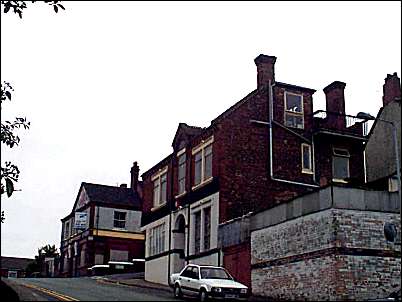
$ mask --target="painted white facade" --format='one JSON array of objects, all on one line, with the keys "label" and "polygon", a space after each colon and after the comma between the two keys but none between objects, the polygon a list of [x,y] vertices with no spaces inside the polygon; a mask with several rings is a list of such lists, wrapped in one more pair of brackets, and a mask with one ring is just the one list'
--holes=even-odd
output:
[{"label": "painted white facade", "polygon": [[[104,207],[100,207],[96,206],[95,208],[94,227],[105,230],[112,230],[134,232],[141,232],[140,228],[141,222],[141,216],[142,212],[140,211],[129,210],[117,208]],[[125,212],[126,214],[125,228],[123,229],[114,227],[114,211]],[[99,210],[99,216],[97,215]]]},{"label": "painted white facade", "polygon": [[[145,280],[152,282],[164,284],[168,284],[168,275],[180,271],[187,264],[183,256],[194,255],[195,248],[194,237],[195,239],[194,217],[195,213],[201,211],[210,206],[210,245],[209,250],[218,248],[219,201],[219,191],[191,204],[190,209],[186,207],[181,208],[164,217],[140,228],[146,232],[145,247],[145,258],[151,257],[150,250],[150,243],[149,241],[151,229],[163,224],[165,225],[165,248],[164,252],[171,251],[169,254],[156,258],[152,258],[145,263]],[[218,253],[192,259],[188,262],[198,264],[202,264],[217,265],[222,262]],[[202,226],[201,229],[201,242],[204,237],[204,231]],[[201,214],[201,226],[204,225],[204,218]],[[201,244],[200,253],[206,252]],[[169,231],[171,236],[169,246]],[[183,255],[179,254],[182,249]]]}]

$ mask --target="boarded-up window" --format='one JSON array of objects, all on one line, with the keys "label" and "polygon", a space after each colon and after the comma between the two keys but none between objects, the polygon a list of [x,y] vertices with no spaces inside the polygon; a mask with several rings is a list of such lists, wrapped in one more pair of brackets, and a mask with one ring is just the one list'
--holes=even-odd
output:
[{"label": "boarded-up window", "polygon": [[99,264],[103,264],[104,260],[104,255],[102,254],[95,254],[95,265]]},{"label": "boarded-up window", "polygon": [[125,262],[129,260],[128,257],[128,251],[124,250],[115,250],[111,249],[110,252],[110,261],[125,261]]}]

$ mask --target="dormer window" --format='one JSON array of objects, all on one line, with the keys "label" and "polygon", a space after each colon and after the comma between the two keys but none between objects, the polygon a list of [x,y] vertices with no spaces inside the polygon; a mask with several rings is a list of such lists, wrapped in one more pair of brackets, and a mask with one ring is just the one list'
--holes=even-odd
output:
[{"label": "dormer window", "polygon": [[285,105],[284,120],[284,124],[288,127],[296,128],[300,129],[304,129],[304,121],[303,100],[303,96],[299,94],[289,93],[291,92],[285,92]]},{"label": "dormer window", "polygon": [[213,136],[205,142],[204,141],[198,146],[191,151],[194,157],[194,168],[195,166],[194,175],[194,188],[211,180],[212,178],[212,148]]},{"label": "dormer window", "polygon": [[153,182],[154,186],[153,193],[153,199],[154,207],[158,207],[166,203],[167,197],[167,167],[162,170],[162,169],[151,178]]}]

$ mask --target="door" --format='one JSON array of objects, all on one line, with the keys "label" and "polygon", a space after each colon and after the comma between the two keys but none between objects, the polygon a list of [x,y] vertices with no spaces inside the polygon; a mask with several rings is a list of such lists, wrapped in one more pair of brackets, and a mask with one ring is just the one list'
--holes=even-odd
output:
[{"label": "door", "polygon": [[[193,296],[198,295],[198,292],[197,285],[199,281],[199,277],[196,275],[199,268],[191,266],[188,266],[182,273],[179,278],[183,294]],[[197,271],[194,270],[196,269]]]}]

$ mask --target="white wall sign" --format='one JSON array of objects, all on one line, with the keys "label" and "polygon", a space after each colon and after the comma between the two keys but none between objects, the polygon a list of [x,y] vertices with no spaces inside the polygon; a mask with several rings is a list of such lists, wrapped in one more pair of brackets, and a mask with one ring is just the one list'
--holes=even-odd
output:
[{"label": "white wall sign", "polygon": [[73,226],[77,229],[86,229],[87,227],[87,218],[88,214],[85,212],[76,212],[75,215],[75,226]]}]

